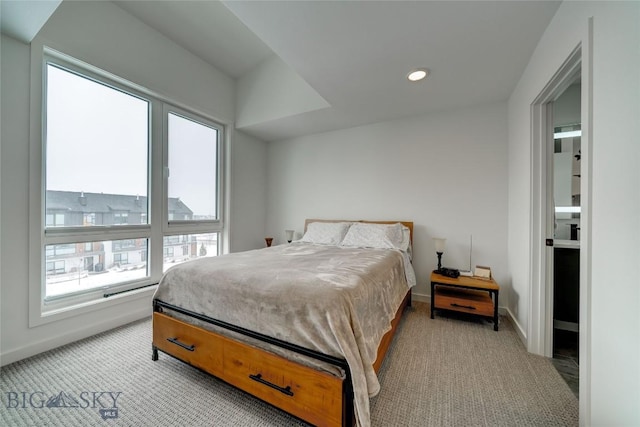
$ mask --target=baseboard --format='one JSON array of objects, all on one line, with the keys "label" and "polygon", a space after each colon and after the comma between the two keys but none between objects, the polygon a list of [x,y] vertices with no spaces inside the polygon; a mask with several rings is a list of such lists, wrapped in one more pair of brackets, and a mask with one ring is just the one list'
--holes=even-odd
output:
[{"label": "baseboard", "polygon": [[413,302],[414,301],[428,303],[430,303],[430,296],[425,294],[421,294],[413,292],[411,297]]},{"label": "baseboard", "polygon": [[525,332],[511,311],[507,308],[505,309],[506,313],[506,314],[513,325],[520,339],[526,348],[528,348],[527,339],[526,333]]},{"label": "baseboard", "polygon": [[141,308],[117,317],[111,317],[104,322],[82,329],[73,331],[69,333],[32,343],[22,347],[5,352],[0,353],[0,366],[4,366],[55,348],[89,337],[144,318],[150,317],[152,311],[150,306]]}]

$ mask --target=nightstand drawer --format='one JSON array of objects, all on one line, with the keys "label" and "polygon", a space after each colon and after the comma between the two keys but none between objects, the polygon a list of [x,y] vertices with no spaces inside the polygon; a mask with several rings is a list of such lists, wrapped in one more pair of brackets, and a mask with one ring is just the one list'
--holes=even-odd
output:
[{"label": "nightstand drawer", "polygon": [[463,289],[453,289],[449,287],[435,286],[435,308],[455,311],[485,316],[494,316],[494,304],[488,292]]}]

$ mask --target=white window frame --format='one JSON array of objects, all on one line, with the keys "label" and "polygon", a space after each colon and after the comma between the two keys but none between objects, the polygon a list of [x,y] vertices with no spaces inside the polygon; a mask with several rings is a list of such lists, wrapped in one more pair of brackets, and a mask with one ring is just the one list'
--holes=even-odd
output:
[{"label": "white window frame", "polygon": [[[228,233],[224,219],[228,217],[229,204],[227,199],[228,165],[229,126],[206,115],[150,90],[50,48],[37,41],[32,42],[31,57],[31,76],[29,218],[29,326],[32,327],[138,299],[151,297],[163,272],[163,237],[170,234],[190,234],[219,232],[219,255],[228,251]],[[49,61],[80,75],[149,101],[148,196],[147,224],[82,227],[68,227],[54,230],[46,229],[45,199],[46,195],[45,180],[46,155],[45,146],[46,68]],[[182,221],[178,224],[173,224],[168,220],[167,207],[167,178],[164,172],[167,166],[167,138],[166,134],[167,110],[172,111],[198,122],[213,126],[218,130],[218,221]],[[103,297],[105,290],[101,288],[45,302],[46,290],[46,260],[44,248],[48,244],[83,243],[99,241],[135,239],[148,238],[147,277],[110,287],[108,292],[125,291],[107,298]]]},{"label": "white window frame", "polygon": [[186,110],[173,105],[165,104],[163,107],[163,175],[164,181],[163,190],[163,211],[167,214],[163,231],[165,235],[188,234],[197,234],[213,232],[218,232],[222,234],[223,228],[223,188],[224,172],[223,168],[218,167],[216,182],[217,187],[216,192],[217,197],[216,204],[216,213],[217,219],[213,220],[186,220],[173,218],[169,218],[168,207],[168,181],[170,173],[169,166],[169,161],[168,120],[169,114],[174,114],[202,125],[217,129],[217,157],[219,166],[223,162],[224,154],[223,148],[224,134],[224,126],[200,115],[194,114]]}]

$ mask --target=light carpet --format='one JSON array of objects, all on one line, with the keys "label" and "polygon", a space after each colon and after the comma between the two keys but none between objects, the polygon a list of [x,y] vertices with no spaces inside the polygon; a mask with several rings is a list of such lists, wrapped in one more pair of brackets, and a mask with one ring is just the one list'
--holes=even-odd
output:
[{"label": "light carpet", "polygon": [[[151,322],[147,319],[8,365],[0,370],[1,403],[0,408],[0,424],[6,426],[305,426],[302,422],[214,378],[162,353],[158,362],[151,362]],[[578,426],[578,401],[547,358],[528,354],[510,323],[501,317],[500,332],[494,332],[491,322],[438,316],[433,320],[429,319],[428,304],[415,303],[405,314],[380,374],[382,390],[371,402],[372,426]]]}]

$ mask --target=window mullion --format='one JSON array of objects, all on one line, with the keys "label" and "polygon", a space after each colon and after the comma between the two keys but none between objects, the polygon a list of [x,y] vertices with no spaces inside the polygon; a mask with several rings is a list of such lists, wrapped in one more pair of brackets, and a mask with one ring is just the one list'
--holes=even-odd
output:
[{"label": "window mullion", "polygon": [[49,244],[53,244],[71,242],[99,240],[118,240],[130,238],[149,238],[151,235],[151,227],[147,225],[143,226],[117,227],[99,227],[88,229],[72,228],[74,229],[59,228],[61,229],[52,228],[46,229],[44,233],[45,239],[45,243]]},{"label": "window mullion", "polygon": [[162,154],[165,152],[166,127],[164,123],[163,106],[162,102],[154,99],[151,106],[152,111],[151,115],[150,132],[151,138],[150,163],[150,187],[151,202],[149,207],[150,211],[151,238],[150,241],[150,274],[153,280],[159,280],[162,274],[163,248],[163,230],[165,222],[165,209],[166,179],[164,176],[164,172],[166,165],[166,155]]}]

